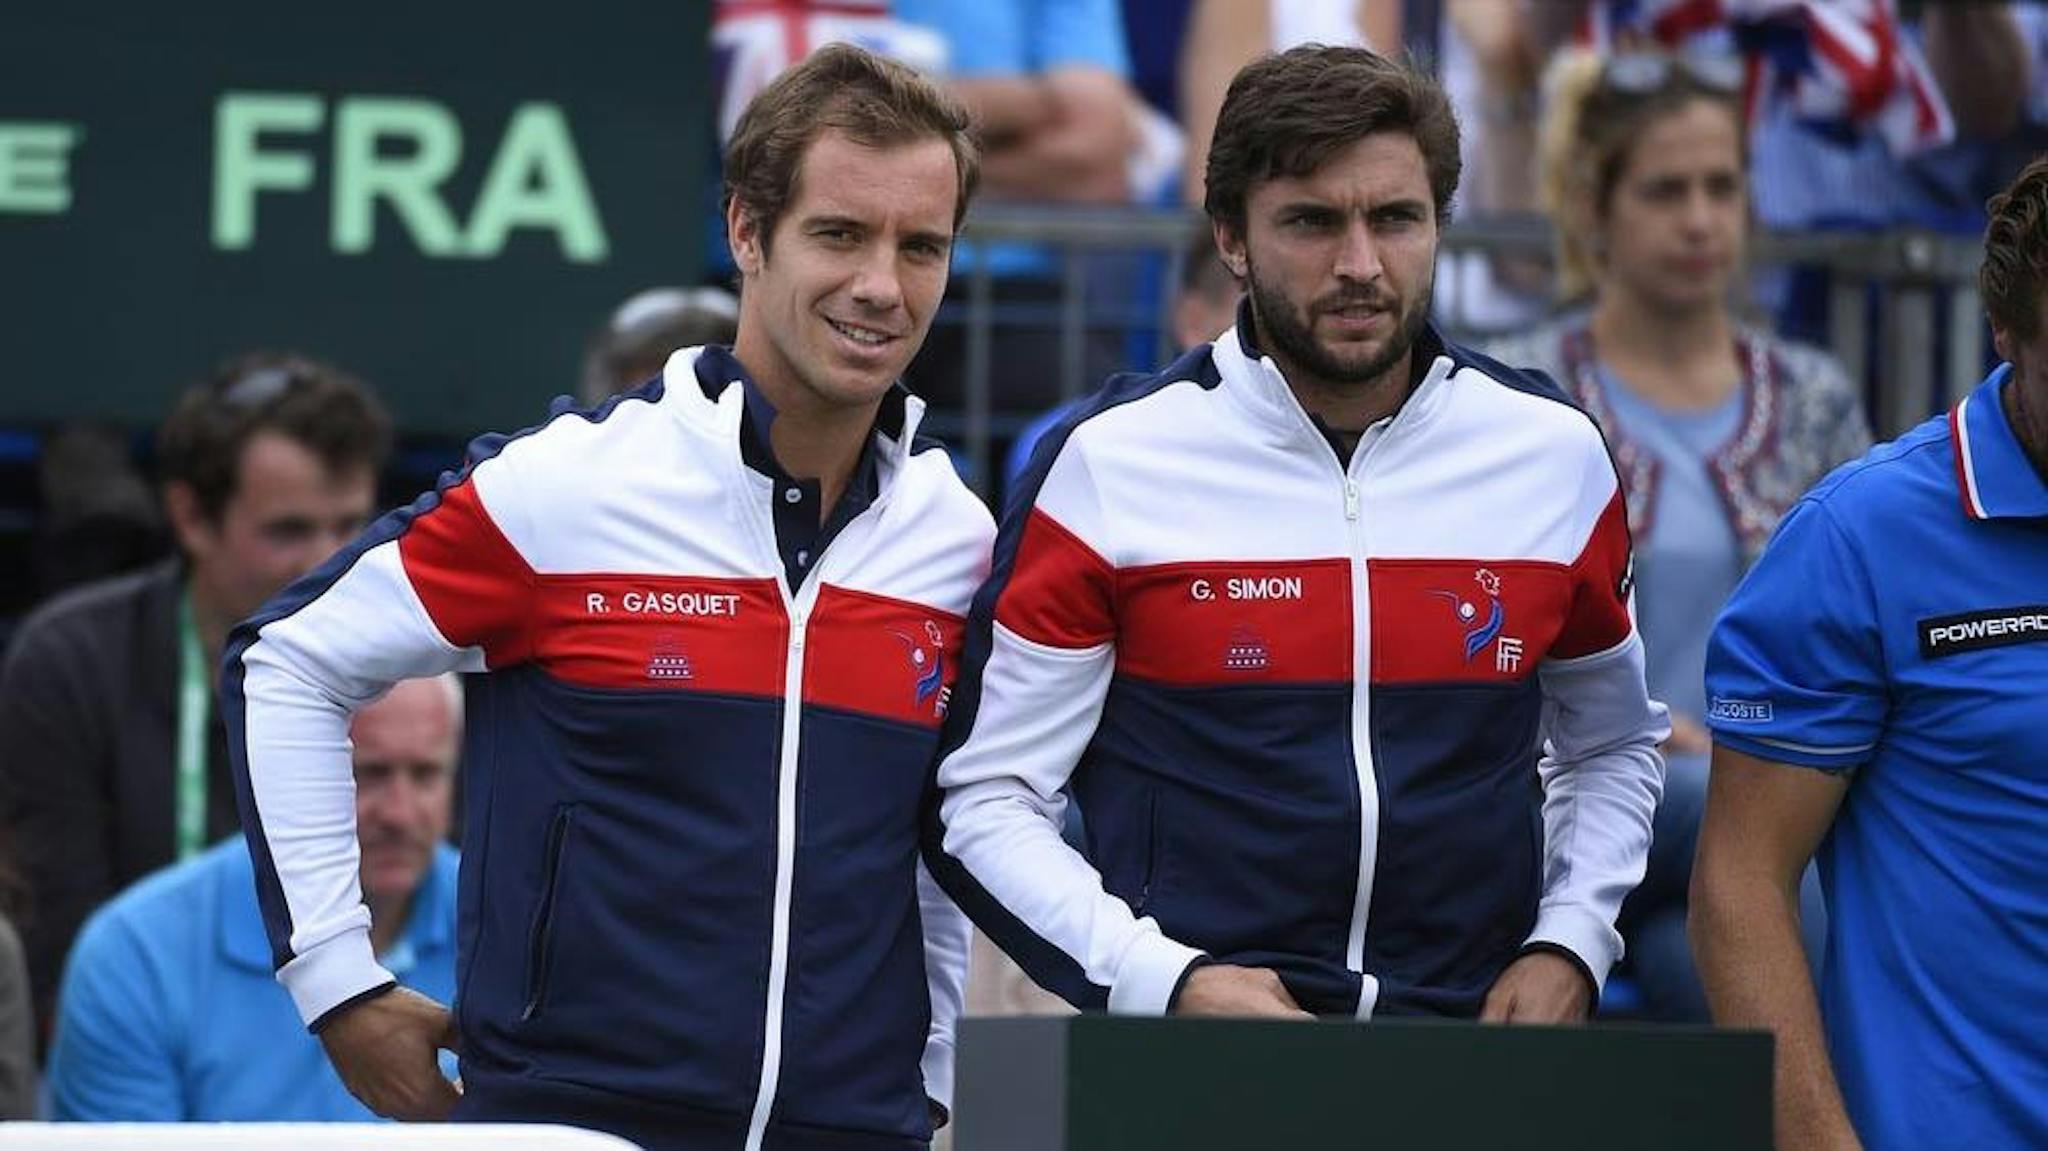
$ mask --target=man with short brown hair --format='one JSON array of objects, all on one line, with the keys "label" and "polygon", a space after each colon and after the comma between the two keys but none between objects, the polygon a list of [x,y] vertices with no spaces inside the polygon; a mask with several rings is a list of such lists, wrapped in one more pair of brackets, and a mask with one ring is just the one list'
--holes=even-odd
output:
[{"label": "man with short brown hair", "polygon": [[47,1029],[67,949],[92,909],[143,875],[201,851],[238,827],[224,728],[214,705],[213,677],[229,628],[356,535],[372,516],[377,476],[390,447],[390,418],[365,386],[337,367],[296,354],[255,353],[232,359],[185,393],[158,430],[157,455],[162,497],[180,556],[147,569],[77,587],[36,610],[15,634],[0,677],[0,843],[13,852],[32,907],[22,923],[39,1018]]},{"label": "man with short brown hair", "polygon": [[[371,1115],[349,1095],[273,979],[247,846],[237,837],[129,887],[97,912],[82,931],[66,968],[47,1080],[51,1119],[93,1122],[299,1122],[368,1120]],[[407,987],[446,998],[455,990],[457,855],[446,841],[461,743],[462,694],[454,675],[406,681],[355,714],[350,729],[362,888],[375,916],[374,950]]]},{"label": "man with short brown hair", "polygon": [[[926,837],[938,876],[985,932],[1042,984],[1078,1006],[1132,1014],[1343,1015],[1438,1014],[1521,1023],[1581,1020],[1621,947],[1614,916],[1643,871],[1661,778],[1662,708],[1648,700],[1629,602],[1630,546],[1616,477],[1596,427],[1553,386],[1448,344],[1427,324],[1438,229],[1458,178],[1456,126],[1443,93],[1428,77],[1362,49],[1304,47],[1248,65],[1230,86],[1209,158],[1209,216],[1224,263],[1248,285],[1235,328],[1152,377],[1115,379],[1045,439],[1002,528],[994,575],[977,600]],[[1059,840],[1067,786],[1084,810],[1086,859]]]},{"label": "man with short brown hair", "polygon": [[[396,1118],[562,1122],[599,1128],[657,1149],[892,1151],[924,1146],[950,1095],[951,1040],[967,946],[966,922],[918,875],[916,822],[971,593],[987,567],[992,523],[943,453],[915,436],[923,405],[898,383],[944,292],[951,246],[976,177],[965,113],[914,73],[853,47],[831,46],[776,79],[743,116],[727,156],[727,232],[742,279],[736,344],[678,350],[658,380],[508,439],[480,440],[463,472],[376,525],[334,563],[241,626],[224,669],[248,837],[281,978],[353,1092]],[[466,957],[455,1013],[394,986],[366,944],[371,922],[345,864],[350,827],[340,736],[347,710],[399,675],[473,672],[461,945]],[[440,1077],[433,1054],[460,1039],[462,1092]]]}]

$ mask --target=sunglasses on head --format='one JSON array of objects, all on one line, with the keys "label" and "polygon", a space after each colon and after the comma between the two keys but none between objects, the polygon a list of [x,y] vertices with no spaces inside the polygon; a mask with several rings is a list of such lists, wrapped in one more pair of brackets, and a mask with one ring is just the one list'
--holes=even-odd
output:
[{"label": "sunglasses on head", "polygon": [[1680,56],[1650,52],[1626,52],[1609,57],[1601,70],[1601,85],[1605,90],[1640,96],[1659,92],[1676,80],[1682,79],[1709,90],[1733,95],[1740,92],[1745,77],[1741,58],[1733,56]]},{"label": "sunglasses on head", "polygon": [[229,409],[240,410],[258,407],[271,401],[291,388],[296,381],[295,375],[286,367],[265,367],[252,370],[236,379],[219,393],[219,402]]}]

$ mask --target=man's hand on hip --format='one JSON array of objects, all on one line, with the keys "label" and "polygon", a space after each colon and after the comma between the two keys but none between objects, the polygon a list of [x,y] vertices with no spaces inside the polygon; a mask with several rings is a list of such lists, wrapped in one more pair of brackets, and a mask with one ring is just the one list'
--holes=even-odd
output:
[{"label": "man's hand on hip", "polygon": [[1206,963],[1189,973],[1171,1009],[1172,1015],[1253,1018],[1314,1018],[1296,1003],[1276,973],[1269,969]]},{"label": "man's hand on hip", "polygon": [[459,1050],[454,1018],[448,1008],[412,990],[399,987],[348,1008],[327,1023],[318,1036],[349,1092],[376,1114],[401,1121],[445,1121],[460,1097],[460,1088],[443,1076],[438,1063],[438,1049]]},{"label": "man's hand on hip", "polygon": [[1481,1022],[1552,1024],[1585,1022],[1592,1006],[1592,989],[1584,972],[1571,959],[1552,951],[1530,951],[1507,966],[1490,989],[1479,1018]]}]

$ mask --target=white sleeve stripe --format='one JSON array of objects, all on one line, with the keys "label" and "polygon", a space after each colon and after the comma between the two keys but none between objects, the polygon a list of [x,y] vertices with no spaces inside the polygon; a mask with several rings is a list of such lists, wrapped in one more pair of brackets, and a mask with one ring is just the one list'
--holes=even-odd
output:
[{"label": "white sleeve stripe", "polygon": [[369,912],[362,902],[349,723],[350,710],[378,697],[397,680],[479,665],[480,653],[451,647],[425,616],[405,576],[395,539],[387,539],[363,550],[325,586],[288,613],[264,623],[239,654],[239,754],[247,779],[245,826],[259,864],[258,888],[270,888],[283,923],[265,915],[283,980],[307,1023],[385,977],[368,946]]},{"label": "white sleeve stripe", "polygon": [[1850,746],[1831,746],[1813,745],[1742,733],[1732,733],[1758,743],[1799,753],[1817,755],[1849,755],[1865,753],[1874,750],[1878,744],[1872,742]]}]

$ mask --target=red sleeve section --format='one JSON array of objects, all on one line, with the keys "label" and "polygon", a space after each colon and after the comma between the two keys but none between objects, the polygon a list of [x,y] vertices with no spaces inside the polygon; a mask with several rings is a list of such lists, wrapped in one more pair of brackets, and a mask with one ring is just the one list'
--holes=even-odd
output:
[{"label": "red sleeve section", "polygon": [[1622,495],[1617,491],[1603,512],[1579,557],[1572,565],[1573,591],[1571,605],[1564,627],[1547,652],[1551,658],[1568,659],[1607,651],[1624,641],[1634,627],[1627,611],[1629,583],[1633,579],[1631,550]]},{"label": "red sleeve section", "polygon": [[1128,568],[1119,575],[1117,613],[1120,622],[1118,672],[1159,683],[1181,686],[1218,686],[1263,683],[1347,683],[1352,677],[1352,630],[1349,562],[1341,558],[1274,562],[1198,561]]},{"label": "red sleeve section", "polygon": [[1034,509],[1026,522],[1013,570],[996,606],[996,618],[1004,627],[1033,642],[1060,648],[1089,648],[1113,639],[1116,627],[1114,611],[1115,573],[1107,561],[1051,517]]},{"label": "red sleeve section", "polygon": [[944,717],[958,665],[965,622],[958,616],[915,603],[825,584],[809,622],[804,690],[804,701],[935,729]]},{"label": "red sleeve section", "polygon": [[531,655],[529,612],[534,576],[529,566],[491,519],[469,478],[443,492],[439,504],[416,518],[398,540],[403,569],[434,624],[448,642],[458,647],[482,647],[489,667],[495,669],[519,662]]}]

